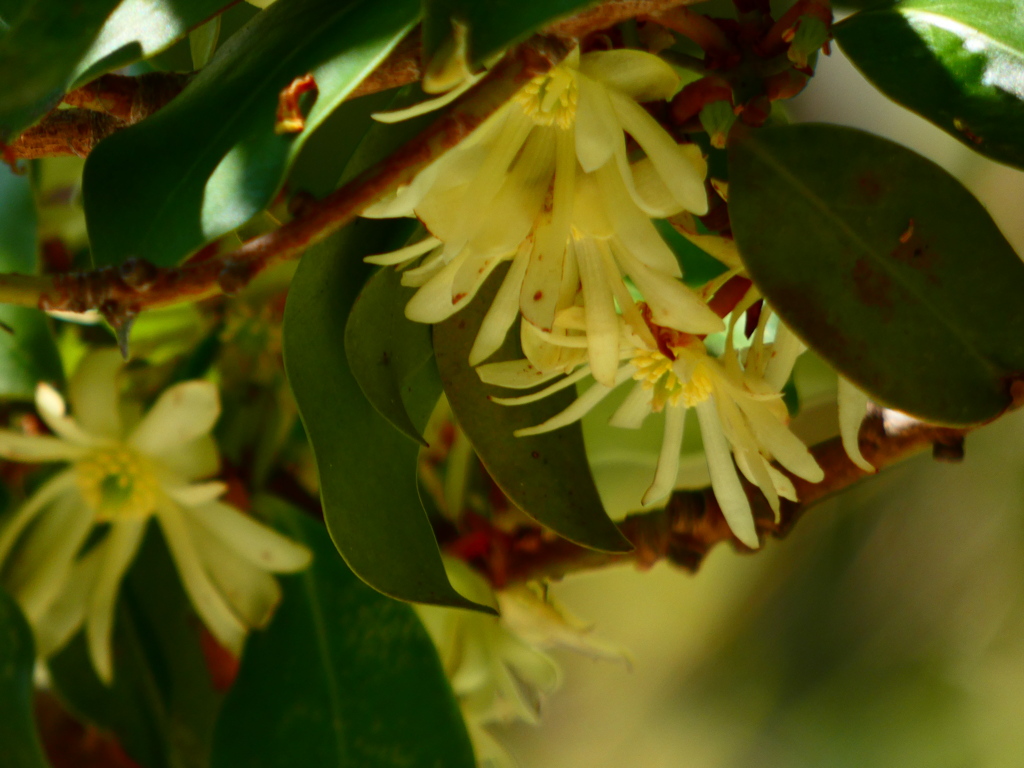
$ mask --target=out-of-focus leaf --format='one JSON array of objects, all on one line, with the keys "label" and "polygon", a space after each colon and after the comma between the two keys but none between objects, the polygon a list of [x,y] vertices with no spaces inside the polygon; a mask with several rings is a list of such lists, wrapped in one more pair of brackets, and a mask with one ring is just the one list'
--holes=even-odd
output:
[{"label": "out-of-focus leaf", "polygon": [[391,768],[395,766],[443,766],[447,768],[471,768],[475,765],[471,745],[434,648],[411,607],[387,599],[362,584],[339,559],[323,526],[275,499],[263,498],[257,504],[273,525],[290,538],[304,543],[315,553],[312,567],[304,573],[280,578],[285,596],[269,628],[250,636],[238,678],[227,699],[215,734],[212,768],[292,768],[296,766],[349,766],[361,768]]},{"label": "out-of-focus leaf", "polygon": [[[447,320],[434,326],[434,350],[444,389],[454,414],[491,476],[512,502],[528,515],[567,539],[594,549],[616,552],[630,551],[632,547],[606,515],[589,469],[580,425],[576,423],[550,433],[520,438],[513,435],[514,430],[536,425],[565,409],[576,397],[575,390],[570,388],[532,404],[516,406],[499,405],[489,400],[489,395],[506,396],[509,391],[482,383],[475,369],[468,365],[469,352],[484,317],[508,269],[503,265],[486,282],[475,299],[465,308]],[[494,360],[522,358],[517,332],[511,332]]]},{"label": "out-of-focus leaf", "polygon": [[[423,442],[420,430],[412,421],[404,401],[411,379],[426,366],[434,367],[430,328],[426,325],[412,322],[405,317],[403,308],[416,290],[402,286],[400,273],[391,268],[383,268],[369,279],[353,305],[345,330],[345,346],[351,370],[363,393],[377,411],[396,428],[417,442]],[[439,382],[434,391],[440,393]]]},{"label": "out-of-focus leaf", "polygon": [[194,69],[200,69],[206,65],[214,54],[220,36],[221,26],[221,16],[217,15],[194,29],[189,33],[189,43]]},{"label": "out-of-focus leaf", "polygon": [[115,621],[114,644],[114,682],[109,688],[98,679],[91,665],[82,633],[50,661],[50,671],[57,694],[79,718],[113,732],[128,754],[144,768],[208,768],[213,729],[224,694],[215,690],[200,639],[202,627],[178,581],[176,569],[155,525],[151,525],[142,547],[122,587]]},{"label": "out-of-focus leaf", "polygon": [[31,630],[13,599],[0,589],[0,744],[5,768],[43,768],[48,765],[38,739],[32,713],[33,689],[33,674],[35,655]]},{"label": "out-of-focus leaf", "polygon": [[56,106],[67,89],[79,60],[92,44],[103,23],[121,0],[95,0],[72,2],[65,0],[28,0],[16,19],[8,20],[11,26],[0,40],[0,142],[8,143],[50,109]]},{"label": "out-of-focus leaf", "polygon": [[736,135],[730,142],[730,212],[734,236],[751,276],[784,321],[837,370],[882,403],[935,422],[960,425],[982,422],[999,414],[1010,402],[1009,385],[1024,369],[1024,266],[984,209],[958,181],[933,163],[894,143],[854,129],[811,124],[765,129]]},{"label": "out-of-focus leaf", "polygon": [[485,3],[478,0],[424,0],[424,15],[423,30],[425,55],[429,63],[436,55],[446,56],[453,48],[453,20],[468,28],[468,57],[471,65],[476,66],[555,19],[569,15],[585,6],[594,4],[595,0],[491,0]]},{"label": "out-of-focus leaf", "polygon": [[[359,220],[304,255],[289,291],[284,321],[284,347],[286,370],[317,461],[325,519],[332,538],[351,569],[372,587],[392,597],[419,602],[475,608],[449,585],[429,522],[418,497],[416,481],[418,446],[400,433],[368,403],[351,371],[344,349],[345,328],[350,309],[371,268],[362,262],[363,255],[396,247],[408,234],[404,221],[396,238],[393,222]],[[433,391],[406,398],[406,406],[416,430],[420,431],[441,392]]]},{"label": "out-of-focus leaf", "polygon": [[1024,169],[1024,30],[1024,4],[1017,0],[907,0],[889,6],[873,8],[853,15],[835,27],[834,34],[843,51],[875,86],[895,101],[925,117],[970,148],[995,160]]},{"label": "out-of-focus leaf", "polygon": [[200,25],[231,4],[230,0],[123,0],[103,26],[95,40],[76,67],[71,88],[78,87],[99,76],[159,53],[185,37],[191,29]]},{"label": "out-of-focus leaf", "polygon": [[[46,316],[38,310],[10,305],[0,305],[0,320],[10,331],[0,328],[0,397],[32,399],[38,380],[60,382],[63,378],[61,363]],[[0,271],[31,273],[35,271],[36,259],[36,214],[29,177],[16,175],[4,165],[0,170]]]},{"label": "out-of-focus leaf", "polygon": [[[385,57],[419,18],[417,0],[279,0],[226,40],[209,63],[179,96],[154,116],[101,142],[87,160],[84,178],[84,198],[94,257],[99,264],[117,264],[132,255],[143,254],[155,264],[172,265],[202,244],[243,224],[270,203],[307,137]],[[305,128],[297,133],[275,133],[279,93],[293,81],[310,73],[319,88],[315,100],[304,96]],[[138,157],[147,158],[146,173],[138,173]]]}]

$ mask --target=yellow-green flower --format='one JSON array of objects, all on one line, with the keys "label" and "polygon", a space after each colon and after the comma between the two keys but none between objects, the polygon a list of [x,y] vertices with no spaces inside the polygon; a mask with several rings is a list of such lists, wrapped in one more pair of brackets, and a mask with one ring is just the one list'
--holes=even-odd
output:
[{"label": "yellow-green flower", "polygon": [[0,429],[0,456],[17,462],[67,462],[9,517],[0,531],[0,562],[5,586],[19,603],[35,633],[38,653],[45,658],[60,649],[80,627],[85,629],[90,658],[101,679],[109,683],[113,677],[111,638],[119,586],[138,550],[150,518],[156,519],[169,547],[185,589],[202,620],[223,645],[237,654],[249,629],[265,625],[282,595],[273,573],[298,571],[309,565],[310,551],[217,499],[227,488],[222,482],[202,481],[218,472],[219,456],[210,432],[221,412],[217,387],[205,381],[187,381],[168,388],[143,417],[136,404],[119,398],[117,380],[122,364],[117,350],[103,350],[86,355],[69,383],[70,415],[60,394],[47,384],[39,384],[36,396],[37,411],[54,436],[35,436]]}]

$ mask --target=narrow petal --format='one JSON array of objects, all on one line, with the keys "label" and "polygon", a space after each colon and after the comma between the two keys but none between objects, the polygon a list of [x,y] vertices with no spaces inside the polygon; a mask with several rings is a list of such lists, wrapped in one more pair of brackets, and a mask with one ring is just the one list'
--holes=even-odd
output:
[{"label": "narrow petal", "polygon": [[56,461],[72,461],[81,457],[88,452],[87,448],[50,436],[28,435],[0,428],[0,457],[8,460],[34,463]]},{"label": "narrow petal", "polygon": [[691,151],[682,149],[651,115],[635,102],[614,92],[609,92],[617,115],[625,130],[634,138],[654,164],[659,174],[678,202],[686,210],[699,215],[707,213],[708,203],[704,185],[706,166],[702,159],[699,165],[695,164],[695,158]]},{"label": "narrow petal", "polygon": [[478,375],[483,383],[511,389],[526,389],[535,387],[561,375],[562,371],[556,370],[542,371],[537,369],[526,359],[499,362],[481,365],[476,368]]},{"label": "narrow petal", "polygon": [[806,348],[802,341],[786,326],[780,321],[777,326],[774,340],[770,348],[770,357],[765,367],[763,379],[768,388],[777,392],[782,390],[789,378],[796,361]]},{"label": "narrow petal", "polygon": [[581,57],[580,70],[582,74],[599,82],[602,86],[613,89],[637,102],[664,100],[671,98],[680,87],[681,81],[679,76],[668,63],[658,56],[644,51],[625,49],[589,52]]},{"label": "narrow petal", "polygon": [[100,544],[104,549],[93,591],[90,595],[86,618],[86,636],[90,658],[101,681],[108,685],[113,681],[113,667],[111,643],[115,608],[121,583],[138,550],[147,523],[148,519],[119,521],[111,527],[106,539]]},{"label": "narrow petal", "polygon": [[371,113],[371,118],[378,122],[389,124],[397,123],[427,114],[442,108],[453,102],[485,76],[486,72],[467,75],[465,79],[458,85],[444,94],[405,108]]},{"label": "narrow petal", "polygon": [[575,252],[579,268],[587,327],[586,339],[590,364],[595,380],[606,386],[612,386],[618,368],[620,324],[615,308],[612,289],[608,280],[620,280],[618,273],[613,276],[607,274],[601,255],[592,241],[588,238],[575,241]]},{"label": "narrow petal", "polygon": [[9,517],[0,534],[0,565],[5,562],[12,547],[26,527],[31,523],[42,510],[61,495],[67,493],[72,493],[76,495],[74,473],[74,469],[66,469],[48,480]]},{"label": "narrow petal", "polygon": [[793,473],[810,482],[820,482],[824,477],[824,472],[802,441],[791,432],[788,427],[776,418],[763,403],[751,399],[743,398],[738,403],[752,429],[757,442],[775,458],[780,464]]},{"label": "narrow petal", "polygon": [[838,379],[838,411],[841,439],[847,455],[854,464],[865,471],[874,473],[877,469],[863,457],[859,445],[859,432],[861,424],[865,416],[869,400],[867,394],[862,391],[840,375]]},{"label": "narrow petal", "polygon": [[576,156],[583,171],[589,173],[604,165],[613,155],[617,146],[625,144],[623,131],[605,88],[588,77],[582,75],[577,77],[578,91],[578,99],[575,126],[575,142]]},{"label": "narrow petal", "polygon": [[35,626],[59,594],[75,557],[93,526],[94,516],[75,493],[66,493],[59,496],[41,518],[25,534],[5,566],[5,583],[9,591],[17,600],[30,624]]},{"label": "narrow petal", "polygon": [[80,425],[87,433],[117,440],[123,434],[119,408],[119,393],[116,378],[125,364],[118,349],[110,348],[92,352],[82,359],[69,383],[69,398],[72,412]]},{"label": "narrow petal", "polygon": [[646,418],[653,411],[651,406],[653,390],[644,388],[641,384],[637,382],[608,422],[610,426],[631,429],[638,429]]},{"label": "narrow petal", "polygon": [[[596,383],[579,397],[567,408],[557,415],[534,427],[517,430],[513,433],[518,437],[527,436],[552,431],[572,423],[580,419],[607,396],[614,388]],[[632,366],[624,366],[620,370],[615,382],[616,386],[631,377],[633,370]]]},{"label": "narrow petal", "polygon": [[241,556],[262,569],[273,572],[288,573],[300,571],[308,566],[312,558],[311,552],[303,545],[290,539],[231,506],[220,502],[212,502],[204,506],[182,510],[183,515],[198,527],[219,538]]},{"label": "narrow petal", "polygon": [[208,381],[184,381],[165,390],[130,436],[129,442],[141,452],[151,456],[163,456],[179,451],[184,446],[210,432],[220,415],[220,403],[217,387]]},{"label": "narrow petal", "polygon": [[428,236],[418,242],[387,253],[369,256],[364,259],[367,263],[390,266],[401,264],[424,254],[440,245],[441,241],[437,237]]},{"label": "narrow petal", "polygon": [[654,480],[642,498],[642,504],[647,505],[664,497],[673,490],[679,469],[680,452],[684,435],[686,407],[669,407],[665,408],[665,429]]},{"label": "narrow petal", "polygon": [[239,618],[249,628],[263,628],[269,621],[282,596],[280,585],[271,574],[241,557],[236,551],[215,536],[195,536],[194,542],[203,566],[210,575],[214,583]]},{"label": "narrow petal", "polygon": [[469,355],[469,366],[476,366],[496,352],[504,342],[508,332],[519,312],[519,298],[531,248],[530,241],[524,241],[513,260],[511,266],[482,322]]},{"label": "narrow petal", "polygon": [[73,564],[57,597],[43,616],[33,627],[36,641],[36,651],[38,656],[45,659],[60,650],[83,625],[90,597],[95,591],[96,580],[103,562],[104,547],[101,542],[82,558]]},{"label": "narrow petal", "polygon": [[753,550],[760,546],[749,501],[737,474],[728,442],[725,437],[713,399],[709,399],[696,406],[707,463],[716,499],[731,529],[740,541]]},{"label": "narrow petal", "polygon": [[217,481],[193,484],[182,486],[164,485],[163,489],[173,500],[186,507],[195,507],[215,500],[226,492],[227,484]]},{"label": "narrow petal", "polygon": [[183,509],[179,509],[172,501],[161,505],[157,512],[157,517],[174,560],[182,583],[193,605],[206,626],[222,645],[236,654],[240,652],[247,631],[212,581],[201,561]]},{"label": "narrow petal", "polygon": [[765,497],[775,516],[776,521],[779,521],[780,507],[780,498],[768,469],[769,466],[759,452],[747,450],[734,451],[735,462],[748,481],[757,486]]},{"label": "narrow petal", "polygon": [[564,377],[553,384],[538,391],[525,395],[510,397],[489,397],[491,401],[502,405],[511,406],[527,404],[541,400],[557,392],[567,388],[590,375],[591,371],[589,366],[585,366],[574,372]]}]

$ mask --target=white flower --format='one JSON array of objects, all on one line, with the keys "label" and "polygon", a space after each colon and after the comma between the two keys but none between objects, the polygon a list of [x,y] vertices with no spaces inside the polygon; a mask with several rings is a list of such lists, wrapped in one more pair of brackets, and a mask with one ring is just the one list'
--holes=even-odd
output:
[{"label": "white flower", "polygon": [[[372,217],[417,216],[430,233],[426,239],[400,250],[366,259],[376,264],[401,265],[423,256],[421,263],[404,272],[403,283],[420,288],[406,307],[406,315],[417,322],[439,323],[467,304],[499,263],[513,261],[470,354],[470,365],[480,363],[497,349],[518,314],[542,331],[551,331],[558,312],[576,303],[579,291],[586,313],[595,377],[608,383],[614,373],[613,360],[599,354],[617,323],[615,304],[632,303],[623,279],[627,276],[645,297],[658,323],[691,333],[721,331],[722,321],[680,282],[681,272],[673,254],[649,220],[688,211],[706,213],[705,163],[696,145],[679,145],[638,102],[670,98],[679,86],[678,75],[660,58],[640,51],[617,50],[574,55],[564,64],[532,81],[467,139],[441,158],[395,195],[368,208],[363,215]],[[646,156],[632,164],[627,156],[626,134],[634,139]],[[544,360],[532,359],[539,367],[546,368]]]},{"label": "white flower", "polygon": [[[773,349],[763,343],[763,330],[767,320],[763,316],[744,368],[730,343],[721,359],[709,356],[700,338],[649,324],[656,343],[650,343],[624,326],[619,351],[620,364],[611,387],[597,381],[565,410],[540,425],[516,431],[518,437],[555,430],[579,419],[618,386],[633,380],[633,387],[611,419],[611,426],[637,429],[650,413],[665,413],[665,431],[654,479],[641,501],[647,505],[663,498],[675,487],[687,409],[696,410],[712,485],[718,502],[735,536],[752,549],[760,546],[749,501],[735,469],[760,488],[775,511],[779,512],[779,497],[797,498],[791,481],[771,465],[772,458],[795,475],[815,483],[823,479],[823,472],[805,446],[787,427],[787,415],[779,390],[788,377],[795,358],[785,342]],[[483,382],[510,388],[528,388],[554,378],[534,369],[526,360],[482,365],[477,370]],[[532,402],[575,384],[592,374],[587,363],[569,375],[540,390],[524,396],[492,399],[507,406]]]},{"label": "white flower", "polygon": [[[132,403],[119,400],[116,380],[122,364],[117,350],[105,350],[86,355],[68,384],[73,416],[67,414],[64,400],[50,385],[39,384],[36,397],[37,410],[55,436],[34,436],[0,429],[0,457],[23,462],[69,462],[69,466],[49,478],[8,520],[0,532],[0,557],[5,583],[33,627],[40,657],[50,656],[84,625],[90,657],[101,679],[109,683],[113,676],[111,640],[114,613],[120,584],[138,550],[150,518],[155,517],[168,544],[185,589],[201,618],[220,643],[237,654],[249,629],[265,625],[281,597],[280,587],[270,572],[294,572],[308,566],[310,551],[217,499],[227,488],[220,482],[196,482],[217,472],[220,458],[210,432],[220,413],[217,389],[206,381],[189,381],[172,386],[161,395],[143,418]],[[100,524],[107,529],[97,542],[93,532]]]}]

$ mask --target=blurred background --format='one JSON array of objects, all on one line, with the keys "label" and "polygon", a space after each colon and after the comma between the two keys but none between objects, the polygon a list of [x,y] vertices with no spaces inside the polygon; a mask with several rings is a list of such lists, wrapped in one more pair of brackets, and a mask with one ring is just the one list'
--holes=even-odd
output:
[{"label": "blurred background", "polygon": [[[541,724],[494,731],[526,768],[694,768],[827,766],[978,767],[1024,765],[1024,412],[970,434],[962,464],[939,464],[927,456],[916,457],[811,510],[785,542],[771,541],[753,557],[716,548],[695,577],[662,564],[643,574],[627,566],[571,577],[551,590],[570,610],[593,623],[598,634],[627,648],[633,667],[555,652],[565,671],[563,688],[545,703]],[[1024,174],[979,158],[919,117],[894,105],[874,90],[834,47],[805,92],[791,104],[794,121],[825,120],[868,130],[901,143],[939,163],[965,183],[984,204],[1019,253],[1024,253]]]}]

